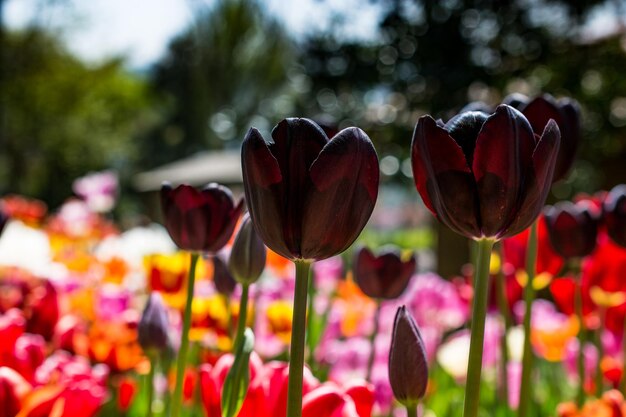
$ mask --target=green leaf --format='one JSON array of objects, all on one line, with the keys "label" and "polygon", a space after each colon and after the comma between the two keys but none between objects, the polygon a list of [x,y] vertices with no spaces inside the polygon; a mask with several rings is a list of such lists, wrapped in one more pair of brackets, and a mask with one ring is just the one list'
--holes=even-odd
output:
[{"label": "green leaf", "polygon": [[246,328],[243,335],[242,343],[239,344],[235,353],[235,360],[227,375],[222,392],[222,417],[233,417],[237,415],[240,410],[246,395],[248,389],[250,376],[249,369],[249,361],[254,345],[254,334],[250,328]]}]

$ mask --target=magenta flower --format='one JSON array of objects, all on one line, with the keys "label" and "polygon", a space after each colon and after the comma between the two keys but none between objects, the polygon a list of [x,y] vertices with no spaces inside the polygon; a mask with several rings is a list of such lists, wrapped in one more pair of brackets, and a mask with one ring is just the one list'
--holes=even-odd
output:
[{"label": "magenta flower", "polygon": [[83,199],[92,211],[102,213],[110,211],[114,206],[116,201],[118,190],[118,175],[113,171],[103,171],[101,172],[91,173],[83,177],[76,179],[73,184],[73,189],[76,194]]}]

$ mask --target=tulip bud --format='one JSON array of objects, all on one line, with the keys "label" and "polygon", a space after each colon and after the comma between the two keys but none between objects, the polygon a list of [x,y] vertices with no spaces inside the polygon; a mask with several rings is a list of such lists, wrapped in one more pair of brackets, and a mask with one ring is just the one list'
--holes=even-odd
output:
[{"label": "tulip bud", "polygon": [[213,266],[213,281],[216,289],[219,293],[223,295],[230,296],[233,292],[235,288],[237,283],[231,274],[227,266],[220,256],[212,256]]},{"label": "tulip bud", "polygon": [[407,310],[405,306],[401,306],[397,311],[394,322],[389,358],[389,379],[395,398],[406,407],[413,406],[425,395],[428,381],[428,368],[424,343],[418,327],[413,318]]},{"label": "tulip bud", "polygon": [[544,211],[544,216],[551,244],[555,251],[564,258],[583,257],[588,255],[595,249],[597,236],[599,218],[588,203],[584,202],[580,202],[576,204],[569,202],[561,202],[553,206],[548,206]]},{"label": "tulip bud", "polygon": [[161,296],[159,292],[152,292],[149,297],[138,325],[138,341],[142,348],[147,352],[151,350],[163,353],[167,350],[173,349],[172,347],[168,331],[169,324],[168,313]]},{"label": "tulip bud", "polygon": [[356,282],[362,291],[368,296],[372,298],[393,299],[399,297],[406,288],[416,268],[416,262],[414,253],[408,260],[403,261],[400,256],[399,251],[395,248],[389,248],[384,250],[379,256],[375,256],[369,249],[364,247],[357,251],[354,267],[354,277]]},{"label": "tulip bud", "polygon": [[618,245],[626,248],[626,185],[622,184],[613,188],[606,197],[603,204],[603,214],[608,234],[613,241]]},{"label": "tulip bud", "polygon": [[260,239],[255,230],[250,217],[246,214],[243,219],[242,223],[233,245],[229,260],[229,269],[235,279],[242,284],[250,284],[255,282],[260,276],[264,269],[266,261],[266,250],[262,240]]},{"label": "tulip bud", "polygon": [[222,248],[227,242],[231,236],[242,209],[243,200],[235,207],[231,193],[228,188],[213,183],[206,186],[203,190],[199,191],[188,185],[183,185],[173,188],[168,183],[164,183],[161,190],[161,200],[166,229],[176,244],[182,249],[193,251],[204,251],[215,252]]}]

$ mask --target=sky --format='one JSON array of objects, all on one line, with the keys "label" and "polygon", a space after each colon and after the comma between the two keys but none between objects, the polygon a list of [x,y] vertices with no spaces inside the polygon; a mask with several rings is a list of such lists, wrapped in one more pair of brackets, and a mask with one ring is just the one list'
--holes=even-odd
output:
[{"label": "sky", "polygon": [[[98,61],[112,55],[125,55],[131,68],[143,68],[157,61],[166,51],[169,40],[188,26],[192,20],[194,10],[198,7],[213,4],[215,0],[9,0],[5,2],[4,19],[9,28],[21,28],[35,20],[51,29],[60,31],[66,40],[69,49],[88,61]],[[362,39],[371,39],[380,15],[379,6],[360,0],[261,0],[267,9],[274,15],[296,36],[302,36],[310,31],[326,29],[333,15],[342,15],[347,23],[343,31],[346,36]]]}]

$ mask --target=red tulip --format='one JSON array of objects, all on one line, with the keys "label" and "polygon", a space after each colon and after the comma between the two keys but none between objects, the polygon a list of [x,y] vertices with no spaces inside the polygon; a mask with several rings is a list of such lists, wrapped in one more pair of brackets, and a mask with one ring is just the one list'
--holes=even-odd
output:
[{"label": "red tulip", "polygon": [[532,99],[520,94],[512,94],[503,101],[521,111],[528,120],[536,134],[541,134],[550,119],[556,121],[561,133],[561,144],[555,166],[553,181],[565,178],[574,161],[581,136],[580,108],[578,102],[570,98],[562,98],[557,101],[551,95],[545,94]]},{"label": "red tulip", "polygon": [[553,206],[548,206],[544,211],[544,215],[549,237],[552,246],[555,251],[565,258],[582,257],[589,255],[595,248],[597,239],[599,218],[592,207],[584,201],[575,204],[570,202],[561,202]]},{"label": "red tulip", "polygon": [[622,184],[613,188],[606,197],[603,203],[603,216],[607,231],[612,240],[619,245],[626,248],[626,185]]},{"label": "red tulip", "polygon": [[369,384],[363,383],[344,389],[331,383],[326,383],[315,389],[303,397],[302,417],[370,417],[372,411],[374,400],[374,394],[373,387]]},{"label": "red tulip", "polygon": [[214,183],[210,184],[200,191],[188,185],[183,185],[173,188],[168,183],[162,185],[161,194],[162,210],[166,228],[174,241],[181,249],[193,251],[204,251],[215,252],[222,248],[230,239],[242,209],[242,200],[235,207],[230,189]]},{"label": "red tulip", "polygon": [[49,281],[44,281],[44,283],[32,290],[31,299],[28,304],[27,313],[27,324],[26,329],[28,332],[42,335],[47,340],[51,340],[54,333],[54,330],[60,315],[57,292],[53,284]]},{"label": "red tulip", "polygon": [[32,389],[30,385],[21,375],[11,368],[5,367],[0,367],[0,417],[15,417],[22,408],[22,402],[24,398]]},{"label": "red tulip", "polygon": [[135,380],[131,378],[125,377],[119,382],[118,393],[118,409],[123,412],[126,412],[131,405],[137,393],[137,384]]},{"label": "red tulip", "polygon": [[267,143],[256,129],[250,128],[242,145],[242,164],[245,193],[251,217],[259,235],[268,247],[288,259],[322,260],[342,252],[352,244],[368,221],[375,204],[378,192],[379,174],[377,155],[369,138],[362,130],[355,128],[344,129],[330,140],[319,126],[308,119],[290,118],[280,122],[272,131],[273,143]]},{"label": "red tulip", "polygon": [[27,334],[23,334],[17,340],[15,344],[14,354],[15,358],[15,369],[19,371],[21,375],[29,381],[33,381],[37,368],[44,362],[46,355],[46,346],[45,341],[41,335]]},{"label": "red tulip", "polygon": [[368,248],[362,247],[357,253],[354,264],[354,277],[356,282],[362,291],[368,296],[372,298],[393,299],[399,297],[406,288],[416,268],[416,262],[414,254],[404,262],[401,258],[398,250],[394,248],[388,248],[376,257]]},{"label": "red tulip", "polygon": [[500,105],[492,116],[479,112],[467,112],[456,116],[445,125],[438,124],[430,115],[420,118],[416,126],[413,138],[411,159],[416,186],[426,206],[438,219],[457,233],[475,239],[488,238],[499,239],[512,236],[527,228],[536,218],[540,212],[550,188],[560,141],[559,129],[554,121],[548,122],[541,137],[535,136],[527,119],[518,111],[508,105]]}]

